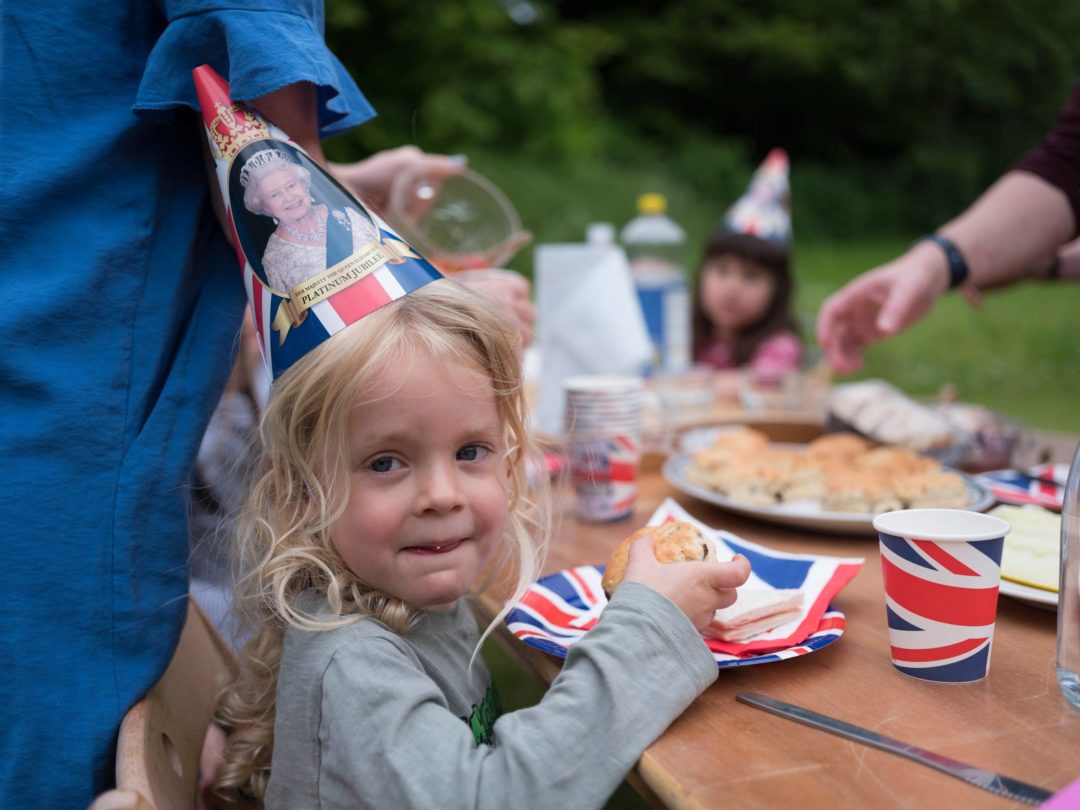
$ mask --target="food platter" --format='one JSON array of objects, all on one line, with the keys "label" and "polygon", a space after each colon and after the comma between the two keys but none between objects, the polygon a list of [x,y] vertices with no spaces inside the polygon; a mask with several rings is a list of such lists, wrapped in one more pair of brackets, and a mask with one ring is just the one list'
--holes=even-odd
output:
[{"label": "food platter", "polygon": [[[663,478],[675,489],[732,512],[770,522],[823,532],[864,536],[876,534],[872,524],[873,514],[835,512],[825,511],[819,502],[807,500],[767,506],[745,503],[730,498],[714,490],[692,482],[687,477],[687,471],[692,463],[692,452],[670,456],[662,467]],[[984,511],[994,505],[995,499],[991,493],[968,476],[961,474],[971,499],[965,508],[975,511]]]}]

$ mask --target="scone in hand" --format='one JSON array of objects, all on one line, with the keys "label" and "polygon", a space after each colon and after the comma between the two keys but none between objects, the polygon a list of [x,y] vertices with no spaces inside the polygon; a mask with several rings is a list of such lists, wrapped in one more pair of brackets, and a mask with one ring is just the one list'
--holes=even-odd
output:
[{"label": "scone in hand", "polygon": [[602,588],[609,598],[625,575],[630,545],[643,536],[652,536],[653,554],[660,563],[718,560],[717,551],[714,541],[688,522],[672,521],[656,526],[644,527],[624,539],[614,551],[602,579]]}]

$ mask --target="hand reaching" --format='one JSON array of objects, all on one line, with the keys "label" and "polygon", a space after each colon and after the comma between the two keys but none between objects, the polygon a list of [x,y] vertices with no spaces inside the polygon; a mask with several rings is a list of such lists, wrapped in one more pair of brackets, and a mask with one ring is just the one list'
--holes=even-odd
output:
[{"label": "hand reaching", "polygon": [[948,275],[944,253],[934,244],[918,243],[902,256],[857,277],[827,299],[819,313],[817,330],[819,343],[833,369],[841,373],[853,372],[862,367],[862,352],[869,344],[907,328],[925,316],[938,298],[947,289]]},{"label": "hand reaching", "polygon": [[735,588],[746,581],[750,573],[750,563],[743,555],[737,555],[729,562],[693,562],[661,563],[655,559],[652,549],[653,538],[643,535],[630,546],[626,572],[623,581],[635,581],[647,585],[669,599],[684,612],[699,631],[703,630],[713,618],[716,610],[733,604],[737,598]]}]

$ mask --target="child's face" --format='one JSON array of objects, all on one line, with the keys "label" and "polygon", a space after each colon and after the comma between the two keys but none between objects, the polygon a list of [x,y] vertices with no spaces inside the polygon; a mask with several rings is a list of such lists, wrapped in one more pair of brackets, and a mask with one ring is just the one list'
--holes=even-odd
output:
[{"label": "child's face", "polygon": [[368,584],[423,610],[448,610],[468,589],[499,548],[507,521],[508,476],[501,422],[488,378],[471,364],[437,362],[425,353],[382,379],[373,391],[384,398],[357,406],[350,417],[349,438],[352,461],[347,510],[331,529],[332,542],[352,571]]},{"label": "child's face", "polygon": [[768,269],[758,263],[734,256],[720,256],[707,261],[702,268],[700,297],[702,309],[716,328],[722,332],[736,333],[754,324],[764,316],[775,292],[776,282]]}]

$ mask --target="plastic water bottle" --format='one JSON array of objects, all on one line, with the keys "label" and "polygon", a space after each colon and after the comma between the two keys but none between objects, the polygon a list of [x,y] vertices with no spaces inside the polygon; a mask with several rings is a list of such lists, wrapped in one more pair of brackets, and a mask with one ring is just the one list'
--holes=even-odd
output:
[{"label": "plastic water bottle", "polygon": [[624,226],[620,237],[627,254],[654,350],[653,370],[681,373],[691,366],[691,343],[690,300],[686,269],[686,238],[684,230],[666,215],[667,200],[660,194],[643,194],[637,200],[638,215]]},{"label": "plastic water bottle", "polygon": [[1057,649],[1056,664],[1058,681],[1064,697],[1076,708],[1080,710],[1080,445],[1078,445],[1067,480],[1063,503],[1061,527],[1061,550],[1057,621]]}]

